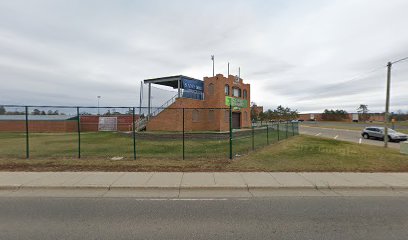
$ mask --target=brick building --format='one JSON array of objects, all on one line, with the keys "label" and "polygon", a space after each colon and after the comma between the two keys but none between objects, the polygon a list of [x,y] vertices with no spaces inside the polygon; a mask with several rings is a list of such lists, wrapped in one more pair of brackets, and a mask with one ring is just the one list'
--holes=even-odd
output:
[{"label": "brick building", "polygon": [[[204,77],[203,81],[187,77],[182,75],[162,78],[148,79],[143,82],[149,86],[148,97],[148,114],[144,124],[147,131],[181,131],[183,127],[183,117],[182,108],[185,108],[184,113],[184,127],[185,131],[229,131],[229,106],[231,103],[232,109],[232,127],[236,129],[239,128],[248,128],[251,126],[250,113],[250,84],[245,84],[242,79],[231,75],[224,77],[221,73],[213,77]],[[167,107],[163,109],[159,109],[153,112],[150,105],[151,93],[151,84],[156,84],[173,87],[174,89],[178,89],[178,95],[168,101],[169,103]]]}]

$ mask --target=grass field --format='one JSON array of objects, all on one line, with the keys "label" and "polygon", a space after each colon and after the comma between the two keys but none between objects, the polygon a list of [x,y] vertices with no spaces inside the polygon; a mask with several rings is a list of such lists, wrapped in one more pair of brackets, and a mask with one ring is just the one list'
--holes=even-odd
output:
[{"label": "grass field", "polygon": [[408,155],[401,154],[398,150],[392,149],[387,149],[380,147],[341,141],[310,136],[302,135],[267,147],[242,158],[236,163],[240,169],[263,171],[341,171],[376,172],[381,171],[404,172],[408,172]]},{"label": "grass field", "polygon": [[[94,158],[109,159],[113,157],[122,157],[125,159],[133,159],[133,139],[130,134],[115,132],[86,132],[81,134],[81,158],[85,159],[90,158]],[[78,135],[75,133],[29,133],[29,149],[30,159],[54,159],[59,158],[76,159],[78,155]],[[142,134],[136,136],[136,159],[180,159],[183,155],[182,133]],[[229,137],[227,133],[221,137],[217,134],[201,133],[205,135],[200,137],[198,134],[187,133],[184,142],[184,154],[186,159],[200,159],[204,158],[225,159],[229,158]],[[0,133],[0,158],[25,158],[26,154],[26,141],[24,133]],[[238,131],[233,133],[233,156],[246,154],[252,150],[252,133],[249,129],[248,131]],[[254,149],[256,149],[267,145],[267,137],[266,128],[254,130],[254,137],[253,141]],[[270,129],[268,137],[271,143],[276,142],[278,138],[278,134],[276,130]],[[286,138],[286,131],[281,131],[279,138],[282,139]],[[211,137],[206,140],[206,136]],[[290,130],[287,134],[291,135]]]},{"label": "grass field", "polygon": [[328,139],[301,135],[290,138],[248,153],[231,161],[225,158],[194,158],[183,160],[179,158],[141,158],[137,160],[126,159],[118,161],[111,160],[104,158],[97,158],[89,157],[85,159],[57,158],[36,158],[30,159],[0,158],[0,171],[7,171],[344,171],[375,172],[379,171],[402,172],[408,172],[408,155],[402,155],[397,150],[380,148],[375,146],[363,145]]}]

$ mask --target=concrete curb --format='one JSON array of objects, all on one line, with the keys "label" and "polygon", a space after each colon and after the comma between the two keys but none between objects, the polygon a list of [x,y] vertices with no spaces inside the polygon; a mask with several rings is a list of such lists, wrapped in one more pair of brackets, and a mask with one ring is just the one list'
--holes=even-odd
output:
[{"label": "concrete curb", "polygon": [[0,186],[0,190],[39,190],[108,190],[133,190],[137,191],[156,190],[220,190],[244,190],[248,191],[255,190],[271,190],[275,191],[286,190],[328,190],[370,190],[408,190],[408,187],[398,186],[348,186],[330,187],[296,186],[289,186],[285,187],[281,186],[263,186],[241,187],[227,187],[223,186],[219,187],[197,186],[181,187],[138,187],[140,186],[133,187],[127,186],[123,187],[93,186],[18,186]]}]

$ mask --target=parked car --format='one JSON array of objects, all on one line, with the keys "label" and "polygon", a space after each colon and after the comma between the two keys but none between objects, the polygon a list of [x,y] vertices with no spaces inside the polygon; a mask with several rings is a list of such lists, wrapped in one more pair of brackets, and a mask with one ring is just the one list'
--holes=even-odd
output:
[{"label": "parked car", "polygon": [[[382,127],[365,127],[361,134],[363,138],[367,139],[372,138],[380,139],[383,140],[384,138],[384,128]],[[405,141],[408,139],[408,137],[406,134],[398,132],[392,129],[388,129],[388,140],[396,142]]]}]

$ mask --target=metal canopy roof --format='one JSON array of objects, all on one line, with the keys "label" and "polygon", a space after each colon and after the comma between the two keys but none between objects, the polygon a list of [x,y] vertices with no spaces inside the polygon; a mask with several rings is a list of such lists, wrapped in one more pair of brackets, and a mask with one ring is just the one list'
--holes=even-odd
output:
[{"label": "metal canopy roof", "polygon": [[169,86],[169,87],[178,88],[178,81],[182,79],[196,80],[201,81],[201,80],[196,79],[182,75],[175,75],[177,76],[172,76],[157,78],[148,79],[144,80],[144,83],[152,83],[160,85]]}]

